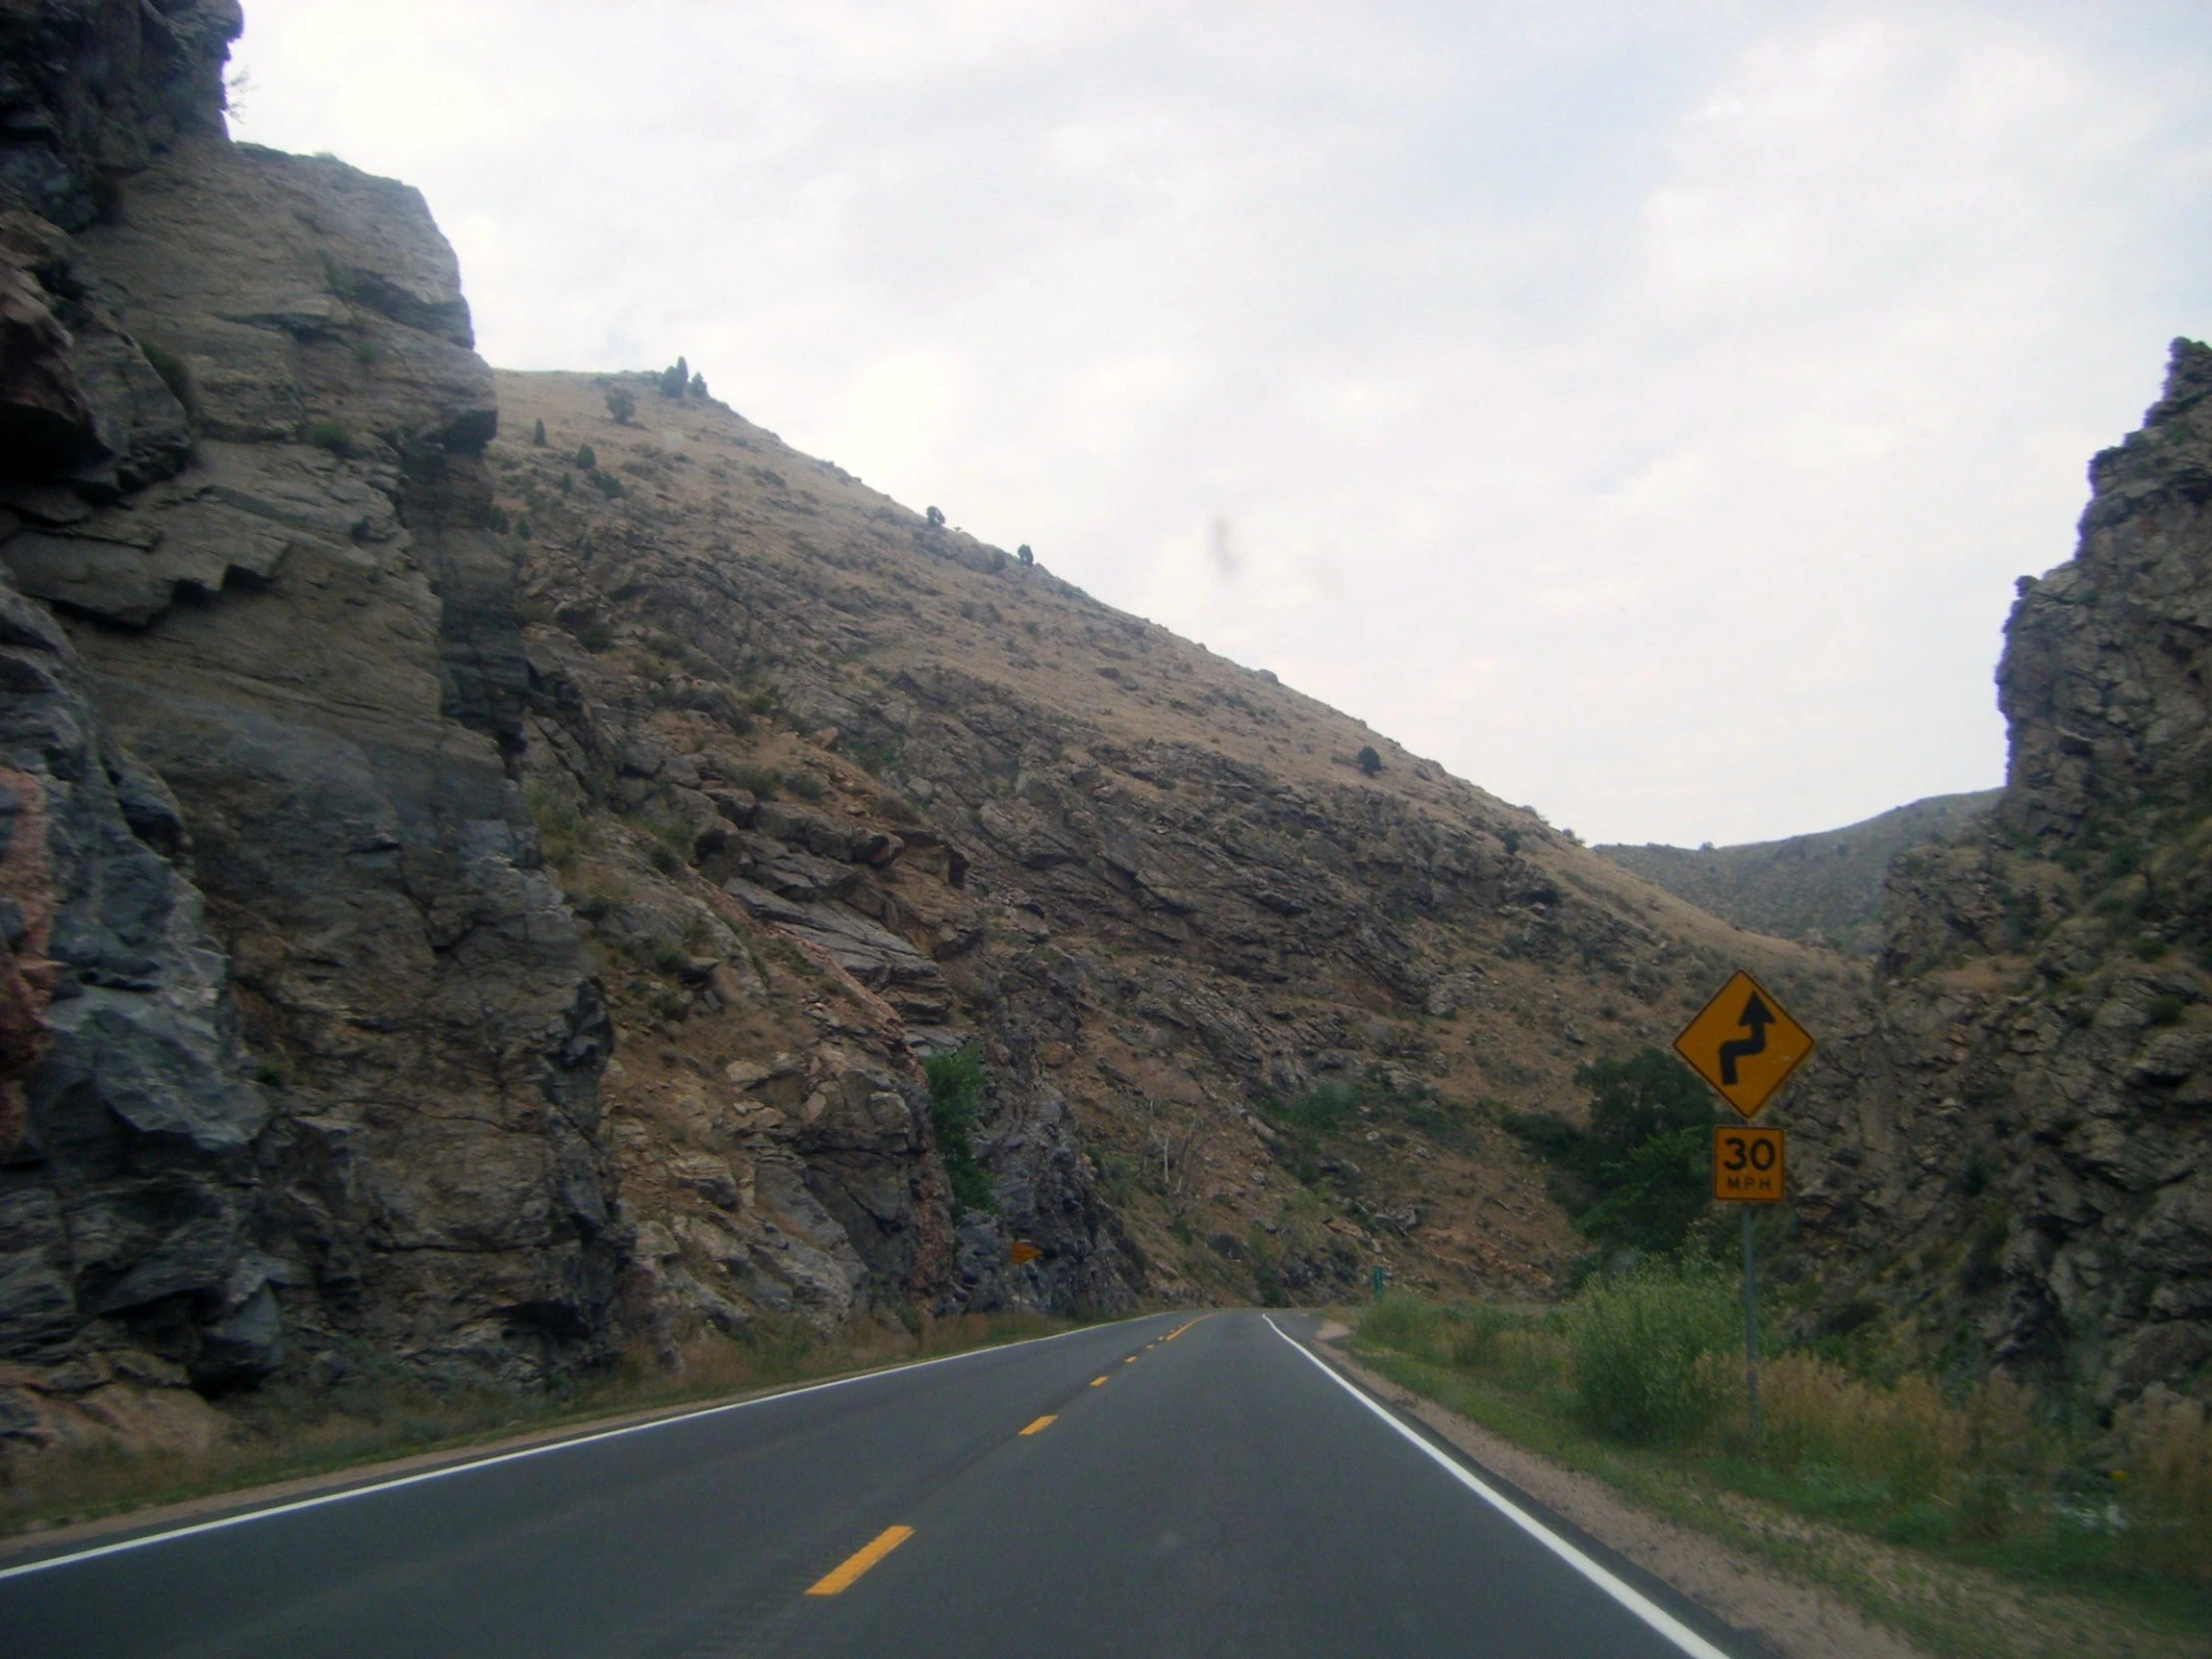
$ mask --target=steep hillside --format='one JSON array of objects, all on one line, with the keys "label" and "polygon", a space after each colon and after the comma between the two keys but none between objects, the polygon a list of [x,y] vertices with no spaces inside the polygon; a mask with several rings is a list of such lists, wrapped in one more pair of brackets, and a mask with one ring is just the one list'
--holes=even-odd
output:
[{"label": "steep hillside", "polygon": [[[676,887],[754,941],[781,936],[840,951],[922,1047],[980,1034],[999,1094],[984,1122],[986,1167],[1032,1115],[1067,1116],[1142,1251],[1152,1292],[1163,1297],[1250,1296],[1272,1274],[1291,1292],[1343,1292],[1379,1261],[1421,1283],[1539,1293],[1575,1246],[1482,1102],[1575,1111],[1571,1072],[1585,1058],[1665,1038],[1734,960],[1753,962],[1820,1005],[1848,979],[1837,958],[1748,937],[1638,882],[1548,829],[1283,685],[1089,599],[1044,571],[900,507],[695,394],[668,398],[649,377],[500,374],[504,430],[490,451],[517,544],[536,703],[524,764],[566,892],[631,964],[607,973],[618,1010],[658,993],[626,940],[634,894]],[[607,1096],[640,1104],[693,1061],[714,1073],[731,1038],[715,1019],[671,1021]],[[1331,1084],[1374,1094],[1311,1159],[1280,1108]],[[853,937],[853,910],[894,937],[875,959]],[[609,417],[608,392],[636,400],[630,425]],[[1355,762],[1371,744],[1383,760],[1372,779]]]},{"label": "steep hillside", "polygon": [[2038,580],[2022,578],[1997,682],[2010,733],[2008,785],[1987,821],[1900,859],[1892,877],[1875,1001],[1789,1110],[1800,1130],[1804,1240],[1822,1263],[1823,1319],[1859,1340],[1941,1355],[1965,1370],[1996,1362],[2111,1403],[2159,1385],[2212,1393],[2212,349],[2176,340],[2163,395],[2124,444],[2096,456],[2075,559]]},{"label": "steep hillside", "polygon": [[[1539,1295],[1578,1246],[1485,1103],[1573,1113],[1578,1062],[1665,1037],[1735,964],[1769,974],[1817,1024],[1844,1002],[1854,968],[1720,923],[1264,674],[1243,670],[802,457],[690,385],[670,396],[653,376],[493,375],[476,355],[453,258],[415,192],[340,165],[229,144],[219,127],[220,68],[237,12],[181,2],[159,7],[18,6],[0,20],[14,81],[0,164],[3,357],[0,630],[0,1435],[40,1443],[156,1417],[267,1377],[341,1378],[368,1361],[517,1383],[781,1320],[889,1338],[957,1312],[1346,1293],[1378,1265],[1417,1283]],[[933,1103],[920,1062],[973,1046],[983,1063],[969,1128],[946,1076]]]},{"label": "steep hillside", "polygon": [[1881,916],[1887,871],[1899,852],[1951,835],[1995,804],[1999,791],[1927,798],[1841,829],[1769,841],[1693,849],[1656,843],[1599,845],[1592,849],[1702,909],[1755,930],[1781,937],[1825,941],[1855,955],[1873,955],[1882,941]]}]

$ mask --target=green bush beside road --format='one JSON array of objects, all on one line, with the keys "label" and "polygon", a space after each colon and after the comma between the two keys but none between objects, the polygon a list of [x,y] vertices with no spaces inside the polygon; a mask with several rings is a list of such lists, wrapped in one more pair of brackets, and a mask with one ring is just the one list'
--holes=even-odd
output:
[{"label": "green bush beside road", "polygon": [[[1943,1572],[1986,1573],[2032,1605],[2040,1593],[2099,1610],[2100,1652],[2195,1653],[2212,1639],[2212,1425],[2201,1405],[2170,1394],[2145,1399],[2103,1423],[1999,1375],[1948,1392],[1929,1377],[1871,1378],[1812,1352],[1769,1353],[1761,1365],[1762,1435],[1752,1442],[1745,1405],[1739,1282],[1705,1263],[1661,1261],[1588,1286],[1575,1301],[1541,1313],[1392,1294],[1363,1315],[1353,1345],[1365,1360],[1396,1381],[1543,1454],[1602,1477],[1668,1517],[1723,1534],[1827,1581],[1938,1653],[1984,1655],[2071,1652],[2064,1644],[2020,1646],[2014,1625],[1973,1615],[1967,1598],[1945,1598]],[[1851,1554],[1814,1549],[1794,1519],[1911,1552],[1923,1564],[1901,1585],[1819,1565]],[[1751,1525],[1744,1500],[1779,1524]]]}]

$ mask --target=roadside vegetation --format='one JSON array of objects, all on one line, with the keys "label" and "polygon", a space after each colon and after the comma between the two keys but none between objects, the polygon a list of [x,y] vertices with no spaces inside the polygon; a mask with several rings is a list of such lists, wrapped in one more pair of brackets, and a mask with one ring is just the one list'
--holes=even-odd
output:
[{"label": "roadside vegetation", "polygon": [[449,1452],[616,1418],[765,1391],[924,1357],[948,1355],[1065,1331],[1080,1321],[1008,1312],[929,1322],[904,1342],[873,1327],[855,1327],[851,1343],[831,1343],[800,1320],[764,1317],[739,1340],[708,1333],[682,1349],[680,1369],[665,1369],[642,1347],[603,1371],[536,1390],[431,1382],[367,1347],[351,1355],[336,1382],[276,1382],[238,1400],[229,1413],[237,1424],[227,1444],[205,1453],[66,1446],[0,1455],[0,1537],[39,1531],[145,1507],[180,1502],[431,1453]]},{"label": "roadside vegetation", "polygon": [[[1703,1262],[1650,1263],[1611,1283],[1594,1280],[1572,1304],[1542,1313],[1390,1295],[1362,1316],[1353,1347],[1375,1369],[1526,1447],[1604,1479],[1667,1517],[1723,1535],[1824,1581],[1938,1654],[2199,1653],[2212,1638],[2212,1427],[2197,1404],[2169,1395],[2124,1409],[2102,1430],[2074,1428],[2001,1374],[1955,1393],[1919,1375],[1882,1381],[1810,1352],[1769,1354],[1761,1364],[1762,1436],[1753,1442],[1745,1408],[1739,1282]],[[1946,1565],[2003,1588],[2045,1640],[2021,1641],[2021,1619],[1990,1619]],[[1868,1553],[1833,1544],[1854,1536],[1895,1547],[1885,1559],[1925,1559],[1915,1572],[1870,1570]],[[2036,1611],[2041,1593],[2094,1610],[2097,1639],[2082,1647],[2077,1608]]]},{"label": "roadside vegetation", "polygon": [[[1553,1193],[1591,1244],[1566,1305],[1537,1311],[1391,1295],[1360,1317],[1354,1348],[1385,1375],[1527,1447],[1604,1478],[1668,1517],[1728,1536],[1822,1579],[1936,1652],[1951,1654],[2202,1652],[2212,1640],[2212,1422],[2202,1404],[2165,1391],[2108,1414],[2081,1400],[2045,1397],[2005,1375],[1913,1370],[1895,1355],[1812,1329],[1794,1342],[1786,1312],[1808,1286],[1762,1282],[1761,1432],[1754,1438],[1746,1404],[1742,1283],[1735,1259],[1736,1219],[1709,1202],[1708,1139],[1716,1113],[1701,1083],[1672,1055],[1649,1049],[1577,1072],[1592,1101],[1585,1126],[1507,1114],[1504,1124],[1549,1166]],[[1969,1578],[2044,1609],[2032,1617],[1997,1618],[1962,1587]],[[2096,1610],[2094,1631],[2075,1634],[2059,1603]],[[1778,1221],[1762,1217],[1762,1254],[1778,1243]],[[1870,1568],[1873,1557],[1918,1563],[1911,1572]]]}]

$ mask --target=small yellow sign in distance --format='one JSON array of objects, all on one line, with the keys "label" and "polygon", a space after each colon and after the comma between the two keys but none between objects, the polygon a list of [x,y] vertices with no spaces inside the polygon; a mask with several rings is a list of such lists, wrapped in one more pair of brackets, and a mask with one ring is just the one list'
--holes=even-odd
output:
[{"label": "small yellow sign in distance", "polygon": [[1714,1129],[1712,1176],[1714,1201],[1765,1203],[1781,1202],[1785,1197],[1786,1150],[1784,1129],[1776,1127],[1722,1125]]},{"label": "small yellow sign in distance", "polygon": [[1009,1252],[1011,1265],[1017,1266],[1039,1259],[1043,1253],[1039,1248],[1026,1241],[1017,1240],[1012,1242]]},{"label": "small yellow sign in distance", "polygon": [[1755,1118],[1771,1096],[1815,1047],[1814,1039],[1775,998],[1746,973],[1738,971],[1674,1041],[1675,1050],[1746,1119]]}]

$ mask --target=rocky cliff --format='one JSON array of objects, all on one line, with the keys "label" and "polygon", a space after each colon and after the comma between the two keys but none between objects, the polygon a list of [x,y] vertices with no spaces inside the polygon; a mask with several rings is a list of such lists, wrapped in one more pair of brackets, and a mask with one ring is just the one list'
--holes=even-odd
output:
[{"label": "rocky cliff", "polygon": [[528,691],[504,550],[481,529],[496,408],[448,250],[415,193],[340,166],[232,146],[221,133],[219,68],[239,15],[224,5],[15,7],[7,14],[6,344],[0,422],[9,431],[0,552],[10,574],[5,740],[12,986],[5,1165],[0,1170],[0,1357],[39,1368],[8,1407],[29,1432],[119,1377],[232,1387],[291,1360],[339,1369],[360,1346],[399,1351],[420,1365],[523,1379],[610,1353],[624,1244],[611,1210],[595,1090],[612,1033],[509,771]]},{"label": "rocky cliff", "polygon": [[[921,1051],[978,1039],[992,1078],[978,1145],[1003,1207],[960,1228],[957,1280],[990,1299],[1104,1258],[1103,1241],[1163,1300],[1345,1295],[1376,1266],[1437,1288],[1542,1295],[1579,1248],[1491,1107],[1579,1111],[1571,1073],[1582,1060],[1666,1038],[1741,958],[1819,1007],[1847,993],[1849,962],[1742,933],[1637,881],[1523,810],[1506,806],[1262,673],[1240,668],[800,454],[694,387],[672,397],[653,376],[498,375],[503,427],[489,452],[516,552],[533,696],[521,766],[554,871],[585,927],[628,1044],[607,1090],[627,1195],[672,1191],[662,1152],[672,1134],[715,1141],[731,1078],[751,1075],[746,1020],[791,1003],[778,975],[825,958],[858,986],[750,1042],[803,1053],[857,1025]],[[768,990],[724,982],[685,939],[731,929]],[[660,1246],[691,1283],[717,1284],[712,1257],[674,1227]],[[1001,1288],[1004,1240],[1047,1251]],[[824,1175],[826,1200],[862,1242],[868,1230]],[[1102,1231],[1087,1219],[1102,1201],[1120,1220]]]},{"label": "rocky cliff", "polygon": [[1926,798],[1844,828],[1769,841],[1693,849],[1656,843],[1599,845],[1594,850],[1702,909],[1762,933],[1834,945],[1853,954],[1873,955],[1883,939],[1882,912],[1888,869],[1902,852],[1952,835],[1996,803],[1998,791]]},{"label": "rocky cliff", "polygon": [[[638,1347],[674,1364],[684,1342],[786,1321],[898,1334],[946,1313],[1341,1293],[1379,1264],[1415,1283],[1540,1294],[1577,1247],[1490,1106],[1574,1111],[1577,1062],[1663,1037],[1739,962],[1758,968],[1815,1016],[1849,987],[1843,961],[1734,931],[1353,722],[811,461],[677,377],[498,376],[477,358],[453,257],[415,192],[342,166],[229,143],[219,76],[236,9],[172,4],[31,4],[0,12],[0,1435],[51,1440],[119,1417],[119,1399],[341,1375],[378,1355],[427,1374],[527,1383]],[[920,1062],[971,1045],[984,1061],[974,1123],[941,1145]]]},{"label": "rocky cliff", "polygon": [[1997,680],[2011,739],[2007,786],[1986,825],[1903,857],[1892,873],[1877,994],[1852,1035],[1828,1045],[1823,1068],[1790,1111],[1805,1146],[1804,1240],[1823,1263],[1827,1328],[1973,1368],[1994,1362],[2111,1404],[2155,1385],[2207,1392],[2212,1343],[2212,742],[2205,681],[2212,654],[2212,349],[2176,340],[2164,390],[2137,433],[2094,459],[2076,557],[2039,580],[2022,577]]}]

